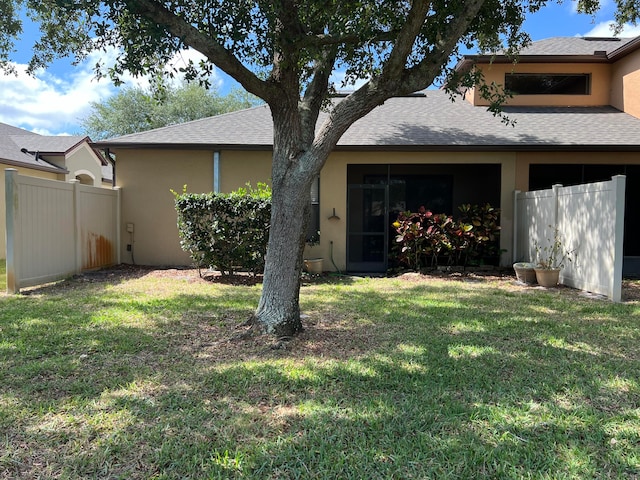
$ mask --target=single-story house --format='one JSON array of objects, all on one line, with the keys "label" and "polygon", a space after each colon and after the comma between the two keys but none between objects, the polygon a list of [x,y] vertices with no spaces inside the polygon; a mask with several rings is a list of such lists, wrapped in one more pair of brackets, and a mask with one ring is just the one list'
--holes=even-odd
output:
[{"label": "single-story house", "polygon": [[5,190],[4,171],[8,168],[14,168],[22,175],[65,181],[76,179],[84,184],[108,188],[113,187],[113,169],[111,164],[97,151],[92,148],[90,138],[85,136],[44,136],[0,122],[0,168],[2,172],[2,180],[0,184],[0,258],[4,258],[5,248]]},{"label": "single-story house", "polygon": [[[640,257],[640,227],[633,220],[640,211],[640,38],[553,38],[534,43],[520,54],[517,65],[505,56],[466,56],[457,68],[481,68],[487,81],[504,85],[514,94],[503,109],[512,126],[493,115],[472,88],[454,102],[444,90],[428,90],[404,97],[392,98],[353,125],[341,139],[322,170],[312,201],[321,244],[310,248],[309,255],[328,259],[324,268],[358,272],[386,270],[392,239],[388,228],[400,210],[414,210],[423,205],[436,212],[453,213],[463,203],[489,203],[501,209],[501,264],[507,265],[514,261],[512,250],[514,191],[546,188],[558,182],[565,185],[610,179],[613,174],[627,175],[625,257]],[[272,124],[268,105],[98,142],[94,146],[115,156],[117,168],[116,185],[122,188],[122,231],[134,230],[122,236],[121,259],[141,264],[174,265],[189,264],[189,257],[180,249],[171,190],[182,191],[184,184],[190,192],[231,191],[248,183],[269,182],[272,150]]]}]

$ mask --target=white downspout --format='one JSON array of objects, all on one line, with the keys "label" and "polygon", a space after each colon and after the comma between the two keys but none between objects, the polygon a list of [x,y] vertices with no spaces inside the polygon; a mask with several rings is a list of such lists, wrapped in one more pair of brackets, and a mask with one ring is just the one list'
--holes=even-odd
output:
[{"label": "white downspout", "polygon": [[220,152],[215,150],[213,157],[213,193],[220,193]]}]

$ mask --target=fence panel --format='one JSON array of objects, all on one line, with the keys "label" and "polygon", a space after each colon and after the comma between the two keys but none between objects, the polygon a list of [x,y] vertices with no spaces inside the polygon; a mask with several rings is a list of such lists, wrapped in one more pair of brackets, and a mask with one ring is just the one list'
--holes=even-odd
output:
[{"label": "fence panel", "polygon": [[610,181],[568,187],[554,186],[553,189],[533,192],[516,192],[516,230],[514,244],[514,252],[516,260],[535,262],[535,245],[547,246],[556,227],[565,247],[573,251],[572,262],[567,262],[560,275],[560,283],[592,292],[606,295],[614,301],[621,301],[624,221],[625,176],[616,176]]},{"label": "fence panel", "polygon": [[[117,256],[118,249],[117,234],[119,209],[117,201],[114,201],[114,191],[90,186],[79,185],[80,243],[82,255],[81,266],[83,270],[98,268],[119,263]],[[96,212],[101,212],[97,216]]]},{"label": "fence panel", "polygon": [[7,278],[7,290],[12,293],[18,292],[20,288],[58,280],[80,272],[84,269],[108,266],[119,262],[117,255],[118,233],[119,191],[81,185],[76,180],[68,183],[19,175],[15,169],[7,169],[5,177],[6,186]]},{"label": "fence panel", "polygon": [[535,249],[534,244],[530,239],[543,237],[550,224],[554,224],[557,213],[556,210],[556,200],[553,190],[539,190],[541,191],[519,192],[516,195],[515,217],[516,216],[514,239],[514,261],[532,261],[535,257]]}]

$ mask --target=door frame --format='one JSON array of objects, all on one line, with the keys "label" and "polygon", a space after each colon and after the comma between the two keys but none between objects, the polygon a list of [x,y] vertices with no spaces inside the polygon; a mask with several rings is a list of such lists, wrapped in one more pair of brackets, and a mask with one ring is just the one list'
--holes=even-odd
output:
[{"label": "door frame", "polygon": [[[375,273],[385,273],[388,267],[389,209],[389,185],[388,184],[351,184],[347,186],[347,208],[346,249],[346,270],[350,272]],[[379,232],[375,231],[362,231],[356,232],[351,230],[352,200],[353,190],[366,191],[376,190],[384,192],[384,214],[383,231]],[[355,262],[350,259],[352,236],[357,235],[362,236],[366,235],[383,236],[383,258],[381,262]],[[364,215],[363,209],[359,209],[358,215]]]}]

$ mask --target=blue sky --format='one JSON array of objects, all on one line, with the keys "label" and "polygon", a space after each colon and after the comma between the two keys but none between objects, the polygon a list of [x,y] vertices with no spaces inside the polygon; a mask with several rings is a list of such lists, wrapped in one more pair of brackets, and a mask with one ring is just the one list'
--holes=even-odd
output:
[{"label": "blue sky", "polygon": [[[18,51],[13,56],[19,76],[0,74],[0,121],[45,135],[57,135],[82,134],[79,120],[89,115],[91,102],[101,102],[117,91],[107,80],[95,81],[91,67],[98,59],[93,55],[80,66],[72,66],[70,60],[58,60],[48,70],[37,72],[34,78],[23,72],[30,55],[30,48],[37,34],[37,27],[26,27],[22,41],[17,45]],[[595,18],[575,13],[575,2],[565,1],[560,4],[553,2],[526,20],[525,28],[534,40],[560,36],[611,36],[609,25],[613,17],[614,5],[612,0],[602,0],[600,10]],[[226,93],[234,83],[225,75],[219,71],[214,74],[213,82],[221,93]],[[627,27],[621,36],[640,36],[640,27]],[[146,85],[146,79],[128,78],[127,85]],[[194,53],[185,52],[174,60],[179,63]]]}]

